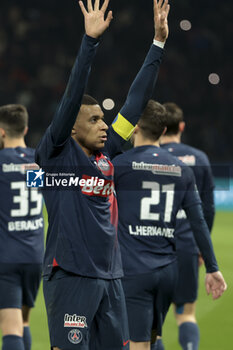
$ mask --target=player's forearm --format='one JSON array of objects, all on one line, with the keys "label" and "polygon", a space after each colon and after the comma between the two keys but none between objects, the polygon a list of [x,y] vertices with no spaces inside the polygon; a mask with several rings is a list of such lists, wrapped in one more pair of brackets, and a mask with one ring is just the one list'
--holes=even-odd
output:
[{"label": "player's forearm", "polygon": [[206,208],[203,205],[203,210],[205,219],[209,230],[211,234],[211,231],[213,226],[215,214],[215,210],[214,206],[213,206]]},{"label": "player's forearm", "polygon": [[208,226],[210,232],[211,232],[214,220],[215,212],[214,198],[213,191],[208,191],[210,192],[206,192],[204,196],[202,196],[202,205],[205,219]]},{"label": "player's forearm", "polygon": [[200,250],[202,256],[205,262],[206,270],[209,273],[213,272],[218,271],[218,267],[216,259],[214,252],[212,243],[209,232],[208,227],[204,218],[203,212],[200,204],[198,204],[186,209],[185,210],[186,214],[191,226],[196,242]]},{"label": "player's forearm", "polygon": [[[120,111],[119,115],[114,121],[112,125],[113,129],[124,139],[126,140],[127,136],[121,128],[125,126],[124,119],[122,123],[122,117],[130,122],[132,129],[137,123],[142,113],[145,108],[148,101],[151,98],[157,78],[160,64],[162,59],[163,53],[163,49],[153,44],[150,49],[144,63],[131,86],[125,103]],[[129,126],[129,136],[130,134],[130,124]]]},{"label": "player's forearm", "polygon": [[95,55],[98,44],[98,40],[84,35],[81,46],[69,79],[66,90],[58,107],[52,122],[51,127],[51,132],[54,144],[57,145],[62,144],[71,134],[72,129],[78,114],[85,88],[87,83],[92,61]]}]

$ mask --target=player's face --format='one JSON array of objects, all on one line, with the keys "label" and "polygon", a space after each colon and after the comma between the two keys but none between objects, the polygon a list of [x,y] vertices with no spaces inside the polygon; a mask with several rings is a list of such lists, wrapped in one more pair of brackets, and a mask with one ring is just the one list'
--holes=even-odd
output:
[{"label": "player's face", "polygon": [[103,148],[107,139],[107,132],[106,134],[108,128],[107,124],[103,121],[104,115],[102,110],[99,105],[82,105],[80,109],[79,113],[72,131],[72,136],[77,143],[81,146],[85,153],[89,156],[93,154],[93,151]]}]

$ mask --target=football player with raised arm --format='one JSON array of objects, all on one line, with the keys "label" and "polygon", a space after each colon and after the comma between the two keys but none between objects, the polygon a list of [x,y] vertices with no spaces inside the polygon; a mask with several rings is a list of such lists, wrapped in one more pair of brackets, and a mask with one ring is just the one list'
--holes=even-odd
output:
[{"label": "football player with raised arm", "polygon": [[75,174],[79,185],[65,190],[61,188],[44,188],[43,193],[48,213],[49,224],[44,264],[44,294],[48,317],[51,345],[53,349],[74,349],[117,350],[129,348],[128,327],[124,296],[121,281],[123,274],[120,252],[117,235],[117,208],[114,192],[113,174],[114,169],[110,159],[119,152],[120,147],[130,136],[138,119],[153,91],[163,53],[163,47],[168,35],[167,17],[169,10],[168,1],[154,1],[154,15],[155,37],[144,62],[130,89],[125,103],[110,127],[105,124],[103,111],[97,101],[88,95],[83,95],[92,62],[101,36],[110,24],[112,17],[111,11],[105,16],[109,1],[105,0],[101,7],[99,0],[92,1],[87,0],[87,8],[80,2],[85,22],[85,34],[64,95],[51,123],[37,148],[36,160],[46,174],[60,173],[66,169]]},{"label": "football player with raised arm", "polygon": [[36,165],[34,160],[35,152],[33,149],[26,147],[24,139],[28,129],[28,114],[26,108],[21,105],[13,104],[0,107],[0,141],[2,148],[0,151],[0,191],[1,195],[0,208],[0,328],[3,336],[2,345],[3,350],[31,350],[31,336],[29,326],[30,309],[34,306],[35,299],[38,291],[41,278],[43,256],[44,252],[44,233],[42,211],[42,194],[38,192],[38,188],[30,189],[26,187],[26,169],[35,169]]},{"label": "football player with raised arm", "polygon": [[[191,227],[187,219],[184,211],[180,210],[177,215],[176,230],[176,250],[178,258],[179,278],[174,300],[175,306],[175,315],[179,331],[179,341],[183,350],[186,350],[189,346],[194,350],[198,350],[200,336],[195,314],[196,302],[198,290],[198,275],[199,265],[202,258],[199,255],[199,251],[194,238]],[[173,155],[177,157],[192,168],[201,200],[205,219],[209,229],[211,231],[214,219],[215,210],[214,203],[214,182],[210,164],[207,155],[202,151],[181,142],[181,137],[185,128],[185,124],[182,109],[174,103],[168,102],[164,103],[167,113],[167,128],[166,132],[161,139],[161,147],[167,150]]]},{"label": "football player with raised arm", "polygon": [[[212,293],[213,299],[220,297],[226,288],[225,281],[218,269],[207,225],[203,216],[200,198],[196,189],[195,180],[192,170],[178,159],[165,150],[159,147],[160,136],[166,131],[166,108],[157,102],[150,100],[135,129],[133,135],[134,148],[116,157],[113,161],[115,172],[114,178],[119,210],[119,223],[118,234],[121,250],[124,274],[123,283],[129,320],[130,350],[151,350],[151,333],[154,329],[159,337],[162,333],[162,325],[169,307],[173,300],[177,279],[177,260],[175,248],[175,228],[177,212],[182,207],[187,215],[198,245],[204,259],[207,273],[205,282],[207,293]],[[152,347],[156,349],[156,342]]]}]

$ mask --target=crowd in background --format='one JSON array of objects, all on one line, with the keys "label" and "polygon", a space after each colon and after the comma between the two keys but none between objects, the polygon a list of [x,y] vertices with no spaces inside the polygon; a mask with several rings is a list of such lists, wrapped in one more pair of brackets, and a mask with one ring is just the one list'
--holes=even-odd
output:
[{"label": "crowd in background", "polygon": [[[183,141],[202,149],[208,154],[212,163],[232,162],[233,139],[231,135],[233,124],[232,120],[233,100],[232,68],[233,52],[232,46],[233,24],[231,17],[233,9],[233,2],[228,0],[223,3],[215,1],[206,0],[204,8],[200,0],[192,3],[185,0],[178,0],[171,4],[169,19],[170,34],[166,47],[166,51],[153,98],[160,102],[173,101],[182,107],[187,121],[187,128]],[[30,1],[26,0],[1,0],[0,15],[0,105],[11,103],[21,103],[27,106],[30,114],[30,132],[28,138],[28,146],[35,146],[48,125],[63,93],[83,34],[83,19],[77,1],[69,0]],[[109,30],[102,40],[90,77],[87,92],[101,102],[106,98],[113,98],[116,107],[111,111],[106,111],[106,120],[110,123],[123,103],[131,83],[142,62],[153,39],[152,0],[112,0],[110,6],[113,11],[114,19]],[[209,73],[217,73],[221,79],[218,85],[211,85],[208,79]],[[191,22],[192,28],[188,31],[181,30],[180,21],[185,19]]]}]

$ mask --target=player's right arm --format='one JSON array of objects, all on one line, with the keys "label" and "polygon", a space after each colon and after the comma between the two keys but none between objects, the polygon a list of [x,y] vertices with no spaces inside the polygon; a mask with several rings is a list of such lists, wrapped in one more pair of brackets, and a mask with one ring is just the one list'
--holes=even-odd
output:
[{"label": "player's right arm", "polygon": [[[90,71],[91,65],[95,55],[99,36],[103,34],[110,24],[112,17],[112,12],[110,11],[105,20],[104,16],[108,6],[109,0],[105,0],[101,8],[98,0],[95,0],[94,7],[91,0],[87,0],[87,10],[81,0],[79,3],[84,16],[85,28],[85,34],[80,47],[79,52],[71,73],[66,90],[59,104],[52,122],[48,130],[37,149],[37,162],[40,163],[40,155],[45,154],[46,152],[48,158],[52,156],[55,149],[56,148],[64,144],[71,134],[72,129],[78,114],[80,108],[83,95],[87,82]],[[47,142],[46,137],[50,137],[50,142]]]}]

